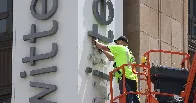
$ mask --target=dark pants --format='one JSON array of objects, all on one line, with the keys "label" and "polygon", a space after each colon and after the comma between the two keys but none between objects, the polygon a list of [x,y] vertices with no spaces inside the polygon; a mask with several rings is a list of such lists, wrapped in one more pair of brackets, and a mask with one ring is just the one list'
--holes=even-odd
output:
[{"label": "dark pants", "polygon": [[[125,81],[126,91],[128,92],[132,92],[130,91],[135,92],[137,91],[137,84],[136,80],[131,80],[126,78]],[[126,99],[126,103],[140,103],[139,99],[137,94],[127,94]],[[119,84],[120,94],[123,94],[123,80],[119,80]]]}]

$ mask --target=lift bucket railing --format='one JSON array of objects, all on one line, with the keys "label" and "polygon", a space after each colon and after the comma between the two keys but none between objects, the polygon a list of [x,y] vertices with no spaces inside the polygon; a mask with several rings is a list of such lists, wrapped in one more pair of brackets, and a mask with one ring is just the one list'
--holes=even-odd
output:
[{"label": "lift bucket railing", "polygon": [[[146,95],[147,97],[147,102],[150,103],[158,103],[158,101],[156,101],[156,99],[152,96],[156,94],[157,95],[174,96],[175,94],[162,93],[158,92],[153,92],[151,89],[151,83],[150,66],[150,56],[149,56],[151,52],[160,52],[164,53],[177,54],[181,55],[186,56],[182,61],[181,64],[185,64],[186,59],[187,61],[187,67],[189,70],[189,61],[188,61],[190,57],[190,55],[186,53],[176,52],[161,50],[151,50],[147,52],[142,56],[147,57],[147,64],[125,64],[115,69],[109,73],[110,77],[110,90],[111,98],[110,103],[115,103],[114,101],[118,99],[119,99],[120,102],[118,103],[126,103],[126,95],[129,94],[133,94]],[[125,66],[130,66],[132,67],[132,71],[134,74],[143,75],[147,78],[145,79],[141,79],[144,80],[147,82],[148,87],[147,91],[143,92],[145,93],[137,92],[126,92],[125,81]],[[122,69],[123,73],[123,79],[122,77],[123,81],[123,94],[121,94],[118,96],[114,98],[113,87],[112,88],[113,73],[117,72],[118,70]],[[136,66],[142,67],[148,69],[148,70],[147,74],[145,71],[144,73],[136,72],[135,67],[136,69]],[[183,65],[182,66],[183,68]]]},{"label": "lift bucket railing", "polygon": [[[126,103],[126,96],[123,95],[126,95],[125,79],[125,74],[124,76],[125,72],[124,65],[120,67],[113,70],[114,71],[109,72],[110,80],[110,92],[111,98],[110,103],[113,103],[115,100],[120,99],[119,101],[121,101],[123,103],[123,102]],[[120,95],[114,98],[113,88],[112,84],[113,78],[113,73],[117,72],[119,70],[122,69],[123,75],[123,94]]]},{"label": "lift bucket railing", "polygon": [[[185,68],[185,61],[187,61],[187,69],[190,70],[190,65],[189,67],[190,62],[189,64],[190,55],[188,53],[178,52],[169,51],[163,50],[149,50],[148,52],[144,53],[144,55],[143,56],[147,58],[147,64],[150,68],[150,53],[157,52],[162,53],[173,54],[177,54],[183,56],[184,56],[184,57],[181,62],[181,68]],[[149,87],[149,91],[153,91],[151,89],[151,83],[150,70],[148,71],[148,75],[149,75],[147,80],[148,80]],[[160,94],[163,95],[163,93]]]},{"label": "lift bucket railing", "polygon": [[163,50],[149,50],[148,52],[144,53],[144,55],[142,56],[147,57],[147,65],[150,66],[150,60],[149,62],[150,58],[150,53],[154,52],[165,53],[172,54],[176,54],[180,55],[185,56],[183,60],[181,62],[181,66],[183,69],[185,65],[185,61],[187,61],[187,68],[189,71],[190,65],[189,67],[190,63],[189,64],[190,55],[188,53],[178,52],[169,51]]},{"label": "lift bucket railing", "polygon": [[191,70],[190,68],[189,74],[186,85],[185,90],[185,91],[181,93],[181,96],[185,99],[184,102],[184,103],[188,103],[188,101],[192,87],[196,74],[196,53],[195,53],[192,63]]},{"label": "lift bucket railing", "polygon": [[[150,87],[151,82],[148,82],[151,80],[148,80],[148,78],[150,75],[150,74],[135,72],[136,65],[137,66],[147,68],[149,72],[150,67],[146,66],[148,65],[140,64],[125,64],[115,69],[109,73],[110,77],[110,92],[111,98],[110,103],[114,103],[115,100],[119,99],[120,102],[118,103],[126,103],[126,95],[129,94],[135,94],[142,95],[146,95],[147,99],[149,103],[154,103],[158,102],[154,100],[156,100],[152,95],[156,94],[158,95],[173,96],[175,95],[173,94],[164,93],[154,92],[150,92],[149,89],[152,87]],[[126,92],[125,81],[125,68],[123,67],[128,66],[130,65],[132,66],[132,70],[134,74],[145,75],[147,79],[142,79],[146,81],[148,86],[148,90],[144,92],[145,93],[139,92]],[[122,76],[123,76],[122,80],[123,78],[123,94],[121,94],[118,96],[114,98],[113,88],[112,83],[113,77],[113,73],[117,72],[118,70],[122,69],[123,73]]]},{"label": "lift bucket railing", "polygon": [[[132,94],[147,95],[147,93],[135,92],[126,92],[125,81],[125,74],[124,76],[125,72],[125,66],[130,66],[132,67],[132,71],[135,75],[136,74],[147,76],[148,75],[144,72],[145,73],[136,72],[136,71],[135,67],[137,66],[145,68],[148,68],[147,65],[137,64],[125,64],[115,69],[109,73],[110,77],[110,90],[111,98],[110,103],[114,103],[115,100],[119,99],[120,103],[126,103],[126,95],[131,93]],[[114,98],[113,95],[114,95],[113,92],[112,79],[113,81],[113,73],[117,72],[119,70],[122,69],[123,73],[122,77],[123,76],[122,80],[123,78],[123,94],[121,94],[118,96]],[[147,81],[147,79],[142,79],[145,80]]]}]

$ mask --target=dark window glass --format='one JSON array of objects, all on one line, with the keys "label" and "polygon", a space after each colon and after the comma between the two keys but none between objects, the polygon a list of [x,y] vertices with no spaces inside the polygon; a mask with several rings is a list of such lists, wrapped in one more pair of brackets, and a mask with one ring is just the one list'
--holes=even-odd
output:
[{"label": "dark window glass", "polygon": [[192,25],[195,27],[193,28],[194,30],[193,34],[196,39],[196,23]]},{"label": "dark window glass", "polygon": [[192,19],[188,18],[188,34],[191,35],[191,26],[190,23],[191,25],[191,20]]},{"label": "dark window glass", "polygon": [[[13,24],[13,11],[12,13],[13,9],[13,1],[11,0],[0,0],[0,13],[3,15],[0,15],[1,20],[0,21],[0,33],[5,32],[11,33],[13,30],[12,31],[13,27],[12,28]],[[8,16],[5,15],[6,13],[7,15]]]},{"label": "dark window glass", "polygon": [[195,26],[194,22],[191,23],[192,27],[192,36],[194,37],[194,41],[196,38],[196,24]]},{"label": "dark window glass", "polygon": [[189,0],[188,5],[188,14],[190,14],[190,0]]},{"label": "dark window glass", "polygon": [[0,14],[2,12],[6,12],[7,10],[7,0],[0,0]]},{"label": "dark window glass", "polygon": [[194,15],[196,18],[196,0],[193,0],[193,5],[192,3],[193,9],[192,8],[193,13],[193,17]]},{"label": "dark window glass", "polygon": [[190,62],[192,65],[192,61],[194,56],[194,52],[192,51],[188,51],[188,52],[190,55]]},{"label": "dark window glass", "polygon": [[11,14],[7,19],[7,29],[8,31],[6,32],[11,33],[13,30],[13,16]]},{"label": "dark window glass", "polygon": [[2,19],[4,20],[0,20],[0,33],[5,32],[6,32],[6,19]]},{"label": "dark window glass", "polygon": [[10,12],[13,12],[13,0],[7,0],[8,8],[7,6],[7,10]]}]

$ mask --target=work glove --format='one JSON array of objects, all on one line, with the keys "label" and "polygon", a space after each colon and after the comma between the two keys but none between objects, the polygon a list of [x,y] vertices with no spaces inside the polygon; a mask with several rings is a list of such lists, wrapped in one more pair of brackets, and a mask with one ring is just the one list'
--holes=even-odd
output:
[{"label": "work glove", "polygon": [[99,40],[94,37],[92,37],[92,45],[96,45],[96,42]]},{"label": "work glove", "polygon": [[147,58],[143,56],[141,60],[142,64],[145,64],[147,62]]}]

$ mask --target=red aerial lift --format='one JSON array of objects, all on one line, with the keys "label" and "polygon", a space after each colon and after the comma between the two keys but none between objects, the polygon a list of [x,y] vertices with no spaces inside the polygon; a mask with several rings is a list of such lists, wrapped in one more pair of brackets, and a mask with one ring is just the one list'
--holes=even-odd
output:
[{"label": "red aerial lift", "polygon": [[[120,67],[115,69],[109,73],[110,77],[110,92],[111,96],[110,103],[116,103],[115,100],[119,99],[119,103],[126,103],[126,94],[131,94],[145,95],[146,97],[146,103],[163,103],[158,100],[155,95],[167,96],[172,97],[181,97],[183,102],[172,102],[174,103],[196,103],[196,63],[196,53],[195,53],[192,64],[191,68],[190,69],[189,62],[190,56],[188,53],[176,52],[161,50],[151,50],[142,55],[146,58],[146,62],[141,64],[129,64],[125,64]],[[185,85],[184,89],[179,91],[180,93],[177,95],[177,94],[161,92],[162,91],[156,91],[152,90],[152,85],[150,84],[154,81],[152,80],[153,76],[152,71],[152,66],[150,63],[150,53],[152,53],[153,52],[165,53],[170,54],[177,54],[183,56],[184,56],[184,58],[181,63],[181,68],[177,68],[180,69],[184,69],[186,68],[187,72],[182,72],[185,74],[187,73],[187,76],[185,80]],[[131,65],[133,73],[146,76],[144,77],[146,78],[139,78],[139,80],[143,80],[146,81],[147,87],[147,89],[143,92],[126,92],[125,83],[125,73],[124,66],[129,66],[127,65]],[[113,73],[120,69],[122,69],[123,73],[123,89],[124,93],[116,97],[114,97],[112,83]],[[134,72],[136,71],[135,68],[138,67],[139,67],[143,69],[143,73],[139,72]],[[190,95],[192,95],[193,93],[193,100],[190,102]],[[155,73],[154,77],[159,77],[159,73],[157,76]],[[165,88],[167,89],[172,88],[172,86],[168,87]],[[156,69],[154,69],[156,72],[157,67]],[[186,66],[185,65],[186,62]],[[178,73],[180,73],[179,71]],[[167,74],[166,72],[165,74]],[[172,103],[171,101],[170,103]]]}]

